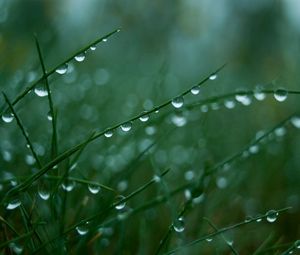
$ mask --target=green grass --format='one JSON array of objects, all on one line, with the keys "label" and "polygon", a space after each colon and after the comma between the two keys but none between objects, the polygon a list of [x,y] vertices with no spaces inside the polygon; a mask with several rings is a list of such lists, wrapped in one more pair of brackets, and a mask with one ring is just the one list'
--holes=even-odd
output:
[{"label": "green grass", "polygon": [[[282,216],[282,224],[295,214],[299,216],[299,211],[291,212],[293,208],[280,203],[275,208],[265,208],[261,205],[256,215],[246,215],[243,209],[243,199],[239,200],[237,193],[242,192],[246,181],[256,190],[256,182],[244,173],[266,162],[269,147],[282,146],[287,132],[296,132],[300,127],[300,118],[297,113],[286,116],[279,122],[257,134],[255,129],[250,140],[237,150],[223,150],[220,157],[214,156],[206,151],[202,157],[190,157],[183,167],[178,163],[159,163],[154,159],[157,152],[172,150],[174,145],[167,141],[171,137],[177,138],[179,144],[181,137],[191,147],[197,147],[189,136],[196,137],[198,129],[191,125],[202,125],[206,117],[208,109],[218,110],[224,102],[227,110],[247,106],[257,99],[261,101],[267,96],[275,96],[278,104],[294,96],[298,98],[300,91],[269,89],[267,84],[259,90],[245,90],[213,95],[199,100],[189,100],[197,96],[202,86],[214,86],[214,79],[222,79],[222,73],[226,71],[225,65],[215,69],[195,84],[186,88],[182,85],[182,92],[177,95],[170,94],[168,99],[147,110],[140,110],[138,114],[119,122],[113,123],[102,129],[86,130],[85,138],[78,142],[76,138],[60,136],[59,119],[60,105],[55,103],[55,93],[52,93],[52,87],[56,82],[49,80],[58,68],[64,69],[73,62],[75,57],[90,52],[90,48],[103,42],[121,30],[117,29],[86,45],[49,70],[45,63],[46,54],[35,35],[35,41],[42,74],[38,79],[11,99],[3,92],[5,103],[1,110],[6,123],[15,120],[15,125],[7,125],[6,129],[14,129],[20,132],[26,144],[21,150],[26,157],[29,148],[32,158],[31,168],[26,167],[10,176],[2,179],[1,208],[0,218],[1,224],[1,239],[0,248],[3,254],[19,253],[30,254],[81,254],[85,252],[92,254],[236,254],[287,254],[298,249],[299,243],[297,236],[292,239],[279,228],[275,228]],[[43,156],[39,154],[23,119],[21,112],[26,106],[25,98],[38,86],[44,86],[44,91],[47,96],[51,123],[50,131],[46,132],[50,145]],[[110,152],[108,142],[115,146],[110,149],[126,148],[129,143],[138,143],[144,137],[143,130],[152,125],[161,130],[147,145],[132,154],[129,149],[127,160],[114,171],[105,165],[96,170],[89,163],[93,146],[102,153],[104,160],[108,160]],[[193,176],[183,178],[182,169],[194,166]],[[213,130],[222,129],[222,125],[214,125]],[[185,156],[175,152],[177,160]],[[106,139],[100,146],[95,142]],[[191,153],[202,153],[199,148]],[[193,115],[194,119],[188,119],[189,114]],[[262,196],[259,202],[265,203]],[[237,204],[229,205],[233,200]],[[223,134],[225,140],[227,130]],[[251,163],[252,167],[244,166]],[[230,206],[226,209],[225,202]],[[116,163],[111,159],[111,165]],[[230,186],[226,185],[230,179]],[[231,117],[227,111],[227,117]],[[39,123],[43,120],[35,120]],[[214,134],[212,129],[209,133]]]}]

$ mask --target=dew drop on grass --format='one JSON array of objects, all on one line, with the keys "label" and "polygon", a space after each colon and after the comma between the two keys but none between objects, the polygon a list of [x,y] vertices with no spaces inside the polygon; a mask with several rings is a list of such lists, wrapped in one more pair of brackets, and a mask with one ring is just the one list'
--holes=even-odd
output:
[{"label": "dew drop on grass", "polygon": [[125,202],[121,202],[124,198],[125,200],[125,197],[121,195],[117,195],[119,196],[116,196],[115,200],[116,206],[114,207],[118,210],[122,210],[126,205],[126,202],[124,201]]},{"label": "dew drop on grass", "polygon": [[96,45],[94,45],[90,47],[90,50],[95,51],[96,49]]},{"label": "dew drop on grass", "polygon": [[76,227],[76,230],[79,235],[85,235],[87,234],[89,230],[88,228],[88,224],[86,223],[82,225]]},{"label": "dew drop on grass", "polygon": [[173,114],[175,115],[172,115],[171,120],[174,125],[178,127],[182,127],[186,125],[187,121],[186,117],[182,115],[177,114]]},{"label": "dew drop on grass", "polygon": [[235,101],[231,100],[225,100],[224,102],[224,106],[228,109],[233,109],[234,108],[236,104]]},{"label": "dew drop on grass", "polygon": [[279,127],[275,129],[274,133],[277,137],[281,137],[285,135],[286,133],[287,132],[285,127]]},{"label": "dew drop on grass", "polygon": [[183,97],[179,96],[179,97],[174,98],[171,103],[172,103],[173,107],[177,108],[181,108],[183,106],[184,102],[184,101]]},{"label": "dew drop on grass", "polygon": [[61,74],[61,75],[66,73],[68,69],[68,64],[66,63],[60,66],[55,70],[57,72],[55,73]]},{"label": "dew drop on grass", "polygon": [[185,229],[185,224],[183,218],[179,217],[181,218],[176,219],[173,223],[173,229],[178,233],[180,233],[184,231]]},{"label": "dew drop on grass", "polygon": [[38,194],[40,198],[44,200],[48,200],[50,197],[50,192],[43,188],[41,188],[38,190]]},{"label": "dew drop on grass", "polygon": [[90,184],[88,185],[88,189],[92,194],[96,194],[99,193],[99,192],[101,189],[102,188],[98,185]]},{"label": "dew drop on grass", "polygon": [[254,97],[259,101],[261,101],[265,99],[266,98],[266,94],[263,92],[262,91],[260,88],[256,88],[254,91]]},{"label": "dew drop on grass", "polygon": [[260,214],[255,217],[257,218],[256,221],[257,223],[261,222],[263,217],[264,216]]},{"label": "dew drop on grass", "polygon": [[14,116],[11,112],[7,111],[8,112],[3,113],[2,117],[1,115],[3,121],[6,123],[9,123],[13,121],[14,117]]},{"label": "dew drop on grass", "polygon": [[294,245],[296,249],[300,249],[300,240],[296,240],[294,244]]},{"label": "dew drop on grass", "polygon": [[103,38],[102,40],[103,42],[107,42],[109,40],[107,38]]},{"label": "dew drop on grass", "polygon": [[208,112],[208,106],[206,105],[202,105],[201,108],[201,112],[205,113]]},{"label": "dew drop on grass", "polygon": [[277,89],[274,93],[274,97],[278,102],[282,102],[286,100],[288,96],[288,94],[287,90],[283,89],[284,88],[281,88]]},{"label": "dew drop on grass", "polygon": [[42,97],[48,96],[48,92],[46,86],[44,84],[40,84],[38,85],[34,88],[34,92],[37,96]]},{"label": "dew drop on grass", "polygon": [[81,62],[85,60],[85,53],[81,53],[76,56],[74,58],[77,62]]},{"label": "dew drop on grass", "polygon": [[212,80],[216,80],[218,76],[216,75],[218,74],[214,74],[210,75],[209,79]]},{"label": "dew drop on grass", "polygon": [[154,182],[159,183],[161,181],[161,177],[157,175],[156,176],[155,174],[153,178]]},{"label": "dew drop on grass", "polygon": [[144,113],[145,114],[138,119],[142,122],[147,122],[149,119],[149,115]]},{"label": "dew drop on grass", "polygon": [[15,199],[11,201],[7,204],[6,209],[9,210],[13,210],[20,206],[21,205],[21,201],[19,199]]},{"label": "dew drop on grass", "polygon": [[107,130],[104,134],[105,137],[108,138],[112,137],[113,135],[113,131],[111,130]]},{"label": "dew drop on grass", "polygon": [[257,145],[252,145],[251,147],[250,145],[249,152],[252,154],[257,154],[259,151],[259,146]]},{"label": "dew drop on grass", "polygon": [[64,190],[68,192],[72,191],[73,190],[75,186],[75,182],[73,181],[68,181],[63,183],[61,184],[63,185],[61,185]]},{"label": "dew drop on grass", "polygon": [[50,122],[51,121],[53,120],[52,115],[50,110],[47,114],[47,118]]},{"label": "dew drop on grass", "polygon": [[272,223],[276,221],[279,214],[276,210],[271,210],[266,213],[266,218],[268,222]]},{"label": "dew drop on grass", "polygon": [[190,92],[194,95],[198,95],[200,91],[200,86],[197,85],[193,87]]},{"label": "dew drop on grass", "polygon": [[21,245],[14,243],[10,243],[9,246],[15,254],[21,254],[23,251],[23,247]]},{"label": "dew drop on grass", "polygon": [[120,126],[122,131],[127,132],[131,130],[132,126],[132,122],[127,122],[125,123]]},{"label": "dew drop on grass", "polygon": [[299,129],[300,127],[300,117],[298,116],[293,116],[290,121],[291,121],[291,122],[294,127]]},{"label": "dew drop on grass", "polygon": [[211,238],[206,238],[207,243],[208,242],[212,242],[213,239]]}]

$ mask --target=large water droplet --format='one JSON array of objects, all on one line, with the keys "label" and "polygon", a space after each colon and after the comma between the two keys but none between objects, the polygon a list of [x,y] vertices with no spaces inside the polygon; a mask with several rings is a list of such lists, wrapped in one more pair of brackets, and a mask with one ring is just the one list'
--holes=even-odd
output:
[{"label": "large water droplet", "polygon": [[291,121],[291,122],[294,127],[299,129],[300,127],[300,117],[298,116],[293,116],[290,121]]},{"label": "large water droplet", "polygon": [[15,254],[21,254],[23,251],[23,247],[21,245],[14,243],[10,243],[9,246]]},{"label": "large water droplet", "polygon": [[115,201],[116,205],[115,207],[117,210],[121,210],[126,206],[126,202],[125,201],[121,202],[124,198],[125,200],[125,197],[121,195],[118,195],[118,197],[117,195],[115,199],[116,203]]},{"label": "large water droplet", "polygon": [[68,192],[69,192],[73,190],[75,186],[75,182],[73,181],[64,181],[66,182],[62,183],[62,185],[61,185],[64,190]]},{"label": "large water droplet", "polygon": [[60,66],[56,69],[56,73],[61,74],[65,74],[67,72],[68,68],[68,64],[66,63]]},{"label": "large water droplet", "polygon": [[104,134],[105,137],[108,138],[112,137],[113,135],[113,131],[111,130],[107,130]]},{"label": "large water droplet", "polygon": [[127,132],[131,130],[132,126],[132,122],[127,122],[125,123],[120,126],[122,131]]},{"label": "large water droplet", "polygon": [[102,188],[98,185],[93,184],[89,184],[88,186],[88,190],[93,194],[95,194],[99,193],[99,192],[101,189]]},{"label": "large water droplet", "polygon": [[9,123],[13,121],[14,117],[14,115],[9,111],[7,111],[3,113],[1,117],[2,117],[2,119],[5,123]]},{"label": "large water droplet", "polygon": [[277,137],[281,137],[285,135],[286,133],[287,132],[285,127],[279,127],[275,129],[274,133]]},{"label": "large water droplet", "polygon": [[187,121],[186,117],[184,115],[180,114],[175,114],[171,116],[171,120],[174,125],[178,127],[181,127],[186,125]]},{"label": "large water droplet", "polygon": [[278,102],[282,102],[286,100],[288,95],[288,94],[287,90],[283,89],[284,88],[281,88],[277,89],[274,93],[274,97]]},{"label": "large water droplet", "polygon": [[184,221],[182,217],[181,217],[177,219],[173,222],[173,229],[178,233],[180,233],[184,231],[185,229],[185,225]]},{"label": "large water droplet", "polygon": [[45,85],[43,84],[39,84],[34,88],[34,92],[37,96],[42,97],[48,96],[48,91]]},{"label": "large water droplet", "polygon": [[50,197],[50,193],[49,191],[45,189],[46,188],[42,186],[42,187],[39,188],[38,193],[39,197],[44,200],[48,200]]},{"label": "large water droplet", "polygon": [[279,214],[276,210],[271,210],[266,213],[266,218],[268,222],[272,223],[276,221]]},{"label": "large water droplet", "polygon": [[75,55],[75,59],[77,62],[81,62],[85,60],[85,53],[82,53],[78,54],[76,57]]},{"label": "large water droplet", "polygon": [[195,86],[191,89],[191,93],[194,95],[195,95],[199,94],[200,90],[200,86],[197,85]]},{"label": "large water droplet", "polygon": [[174,98],[171,103],[172,103],[173,107],[177,108],[181,108],[183,106],[184,102],[184,101],[183,97],[179,96],[179,97]]},{"label": "large water droplet", "polygon": [[139,121],[146,122],[149,120],[149,115],[144,113],[143,112],[144,115],[139,118],[141,120]]},{"label": "large water droplet", "polygon": [[15,199],[11,201],[10,201],[6,207],[7,210],[13,210],[20,206],[21,205],[21,201],[19,199]]},{"label": "large water droplet", "polygon": [[262,89],[258,87],[258,89],[257,87],[254,91],[254,97],[259,101],[261,101],[265,99],[266,97],[266,95],[263,91],[262,93]]},{"label": "large water droplet", "polygon": [[239,102],[246,106],[251,104],[251,99],[247,93],[248,92],[243,91],[239,91],[235,96],[235,99]]},{"label": "large water droplet", "polygon": [[236,104],[235,101],[231,100],[225,100],[224,102],[224,106],[228,109],[233,109],[234,108]]},{"label": "large water droplet", "polygon": [[213,74],[211,75],[210,75],[209,79],[212,80],[218,79],[216,78],[218,77],[217,74]]},{"label": "large water droplet", "polygon": [[76,230],[79,235],[85,235],[87,234],[89,230],[88,228],[88,224],[86,223],[84,224],[83,224],[79,226],[76,227]]}]

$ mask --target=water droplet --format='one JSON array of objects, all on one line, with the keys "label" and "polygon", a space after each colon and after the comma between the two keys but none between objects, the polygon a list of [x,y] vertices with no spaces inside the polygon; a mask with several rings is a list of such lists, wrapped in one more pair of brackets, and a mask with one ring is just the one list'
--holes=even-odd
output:
[{"label": "water droplet", "polygon": [[225,100],[224,102],[224,106],[228,109],[233,109],[235,107],[236,103],[232,100]]},{"label": "water droplet", "polygon": [[98,185],[93,184],[89,184],[88,186],[88,190],[93,194],[95,194],[99,193],[99,192],[101,189],[102,188]]},{"label": "water droplet", "polygon": [[230,246],[232,246],[234,242],[233,240],[226,240],[226,243]]},{"label": "water droplet", "polygon": [[171,120],[174,125],[178,127],[182,127],[186,125],[187,121],[186,117],[181,114],[175,114],[171,116]]},{"label": "water droplet", "polygon": [[103,38],[102,40],[103,42],[107,42],[109,40],[107,38]]},{"label": "water droplet", "polygon": [[271,210],[267,212],[266,215],[267,218],[266,218],[268,222],[272,223],[276,221],[278,216],[279,215],[277,211],[273,210]]},{"label": "water droplet", "polygon": [[212,110],[219,110],[220,108],[220,106],[218,102],[214,102],[210,104]]},{"label": "water droplet", "polygon": [[294,127],[299,129],[300,127],[300,117],[298,116],[293,116],[290,120],[292,124]]},{"label": "water droplet", "polygon": [[154,182],[159,183],[161,181],[161,177],[157,175],[156,176],[155,174],[153,178]]},{"label": "water droplet", "polygon": [[286,100],[288,95],[288,93],[285,89],[281,88],[277,89],[274,93],[274,97],[278,102],[282,102]]},{"label": "water droplet", "polygon": [[105,137],[108,138],[112,137],[113,135],[113,131],[111,130],[107,130],[104,134]]},{"label": "water droplet", "polygon": [[9,123],[13,121],[14,117],[14,116],[10,111],[6,111],[6,112],[2,114],[2,119],[5,123]]},{"label": "water droplet", "polygon": [[10,243],[9,246],[15,254],[21,254],[23,251],[23,247],[21,245],[14,243]]},{"label": "water droplet", "polygon": [[206,105],[202,105],[201,107],[201,111],[204,113],[208,112],[208,106]]},{"label": "water droplet", "polygon": [[212,242],[213,239],[211,238],[206,238],[207,243],[208,242]]},{"label": "water droplet", "polygon": [[258,222],[258,223],[262,221],[263,215],[260,214],[256,216],[257,220],[256,218],[256,222]]},{"label": "water droplet", "polygon": [[93,45],[89,48],[93,51],[97,50],[96,49],[96,45]]},{"label": "water droplet", "polygon": [[61,74],[61,75],[66,73],[68,69],[68,64],[66,63],[60,66],[56,69],[56,73]]},{"label": "water droplet", "polygon": [[184,231],[185,229],[185,225],[184,221],[182,217],[181,217],[177,219],[173,222],[173,229],[178,233],[180,233]]},{"label": "water droplet", "polygon": [[183,106],[184,102],[184,101],[183,97],[179,96],[179,97],[174,98],[171,103],[172,103],[173,107],[177,108],[181,108]]},{"label": "water droplet", "polygon": [[228,183],[227,179],[224,177],[218,177],[216,181],[216,184],[218,188],[223,189],[227,187]]},{"label": "water droplet", "polygon": [[76,57],[75,55],[75,59],[77,62],[81,62],[85,60],[85,53],[82,53],[78,54]]},{"label": "water droplet", "polygon": [[144,115],[139,118],[141,120],[139,121],[146,122],[149,120],[149,115],[144,113]]},{"label": "water droplet", "polygon": [[63,185],[61,185],[64,190],[68,192],[72,191],[73,190],[75,186],[75,182],[73,181],[67,181],[63,183],[61,184]]},{"label": "water droplet", "polygon": [[117,210],[121,210],[126,206],[126,202],[124,201],[125,202],[121,202],[124,198],[125,200],[125,197],[121,195],[117,195],[115,199],[116,200],[115,204],[116,203],[115,207]]},{"label": "water droplet", "polygon": [[131,130],[132,126],[132,122],[127,122],[125,123],[120,126],[122,131],[127,132]]},{"label": "water droplet", "polygon": [[184,175],[185,179],[185,180],[190,181],[194,179],[195,175],[194,171],[190,170],[188,171],[186,171]]},{"label": "water droplet", "polygon": [[42,187],[39,188],[38,193],[39,197],[44,200],[48,200],[50,197],[50,192],[45,189],[46,188],[42,186]]},{"label": "water droplet", "polygon": [[294,245],[296,249],[300,249],[300,240],[296,240],[294,244]]},{"label": "water droplet", "polygon": [[251,154],[255,154],[259,152],[259,146],[257,145],[252,145],[251,147],[250,145],[249,151]]},{"label": "water droplet", "polygon": [[281,137],[285,135],[286,133],[287,132],[285,127],[279,127],[277,128],[276,128],[274,132],[276,136]]},{"label": "water droplet", "polygon": [[37,96],[42,97],[48,96],[48,92],[46,86],[44,84],[40,84],[38,85],[34,88],[34,92]]},{"label": "water droplet", "polygon": [[253,218],[250,216],[246,216],[245,220],[244,221],[245,223],[249,223]]},{"label": "water droplet", "polygon": [[88,227],[88,223],[84,223],[86,224],[83,224],[79,226],[76,227],[76,230],[79,235],[85,235],[87,234],[89,230]]},{"label": "water droplet", "polygon": [[10,201],[6,207],[7,210],[13,210],[21,205],[21,201],[19,199],[15,199],[11,201],[11,203]]},{"label": "water droplet", "polygon": [[251,100],[246,91],[242,91],[242,90],[236,93],[238,94],[235,95],[235,99],[239,102],[242,103],[242,104],[247,106],[247,105],[251,104]]},{"label": "water droplet", "polygon": [[256,88],[254,91],[254,97],[259,101],[261,101],[265,99],[266,98],[266,94],[264,92],[263,93],[261,88]]},{"label": "water droplet", "polygon": [[194,95],[198,95],[200,91],[200,86],[197,85],[195,86],[191,89],[191,93]]},{"label": "water droplet", "polygon": [[47,114],[47,118],[50,122],[51,121],[53,120],[52,115],[50,110]]},{"label": "water droplet", "polygon": [[212,80],[218,79],[216,78],[218,77],[217,74],[213,74],[211,75],[210,75],[209,79]]}]

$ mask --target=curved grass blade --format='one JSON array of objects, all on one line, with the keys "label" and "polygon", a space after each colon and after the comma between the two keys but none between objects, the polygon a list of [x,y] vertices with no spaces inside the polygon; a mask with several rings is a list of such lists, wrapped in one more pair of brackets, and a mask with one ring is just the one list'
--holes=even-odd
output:
[{"label": "curved grass blade", "polygon": [[[88,50],[90,47],[95,45],[110,37],[116,33],[120,32],[120,29],[117,29],[113,31],[91,42],[85,46],[75,52],[58,64],[53,68],[48,71],[44,77],[44,75],[41,77],[36,81],[24,89],[24,91],[20,92],[12,102],[12,106],[16,104],[32,90],[38,83],[42,82],[44,78],[46,78],[50,76],[61,66],[68,63],[68,62],[72,61],[75,57],[76,56]],[[1,112],[2,115],[4,111],[5,113],[5,106],[3,112]]]}]

